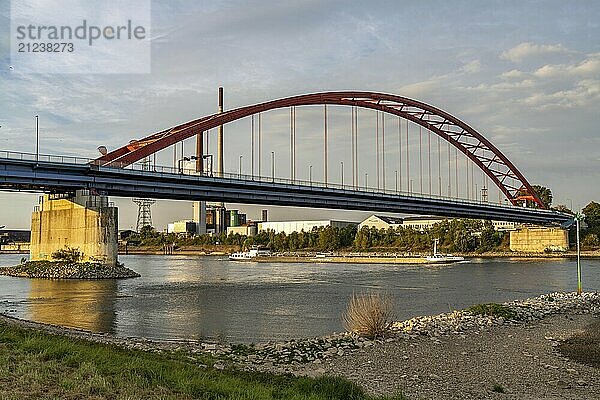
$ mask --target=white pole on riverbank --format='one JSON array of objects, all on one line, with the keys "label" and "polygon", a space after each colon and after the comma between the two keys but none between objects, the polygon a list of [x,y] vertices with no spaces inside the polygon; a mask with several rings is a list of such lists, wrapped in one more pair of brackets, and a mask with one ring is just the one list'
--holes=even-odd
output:
[{"label": "white pole on riverbank", "polygon": [[577,213],[575,218],[576,222],[576,229],[577,251],[577,274],[578,286],[577,291],[580,296],[582,293],[581,270],[580,257],[580,220],[582,216],[581,213]]}]

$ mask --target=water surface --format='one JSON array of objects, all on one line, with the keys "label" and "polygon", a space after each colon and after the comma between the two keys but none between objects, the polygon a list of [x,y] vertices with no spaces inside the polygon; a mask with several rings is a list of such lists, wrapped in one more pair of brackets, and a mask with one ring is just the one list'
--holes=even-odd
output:
[{"label": "water surface", "polygon": [[[204,337],[234,342],[258,342],[325,335],[342,330],[341,316],[352,293],[384,290],[395,298],[397,319],[404,319],[419,315],[440,313],[484,302],[497,302],[528,297],[552,291],[570,291],[576,288],[576,262],[571,260],[474,259],[470,262],[447,266],[393,265],[258,263],[231,262],[223,257],[132,255],[119,257],[127,266],[140,273],[143,277],[124,280],[81,281],[29,279],[0,276],[0,312],[36,321],[120,335],[164,339],[199,339]],[[584,290],[600,290],[600,260],[582,260]],[[17,265],[22,255],[0,255],[0,266]]]}]

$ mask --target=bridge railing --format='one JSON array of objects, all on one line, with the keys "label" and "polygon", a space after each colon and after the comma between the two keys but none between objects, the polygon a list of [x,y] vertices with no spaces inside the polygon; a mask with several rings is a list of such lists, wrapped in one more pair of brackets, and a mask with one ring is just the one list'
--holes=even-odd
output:
[{"label": "bridge railing", "polygon": [[[395,195],[420,199],[436,199],[457,202],[465,204],[492,204],[496,207],[516,208],[507,199],[504,204],[478,199],[472,199],[458,198],[442,195],[417,193],[408,191],[359,185],[332,183],[327,183],[313,180],[291,179],[274,176],[254,175],[235,173],[220,173],[210,170],[198,172],[194,169],[177,167],[161,166],[145,163],[135,163],[124,167],[116,166],[99,166],[100,169],[127,170],[146,175],[159,175],[163,177],[177,175],[192,179],[196,178],[203,181],[210,179],[217,181],[227,180],[233,183],[241,180],[249,182],[279,184],[302,188],[311,188],[327,190],[335,190],[373,194],[390,195]],[[33,161],[41,163],[81,165],[95,165],[96,160],[84,157],[41,154],[19,152],[0,150],[0,158]]]},{"label": "bridge railing", "polygon": [[89,163],[94,160],[84,157],[70,156],[56,155],[42,154],[30,153],[18,152],[12,151],[0,150],[0,158],[14,159],[21,160],[34,161],[50,163],[73,164],[85,164]]}]

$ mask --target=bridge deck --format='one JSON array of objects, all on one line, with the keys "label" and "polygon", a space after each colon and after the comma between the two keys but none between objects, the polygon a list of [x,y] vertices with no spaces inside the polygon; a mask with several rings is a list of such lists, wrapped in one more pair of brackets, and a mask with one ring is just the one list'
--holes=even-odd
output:
[{"label": "bridge deck", "polygon": [[56,156],[39,156],[37,162],[32,154],[0,152],[0,190],[11,191],[55,192],[93,189],[103,194],[122,197],[142,197],[159,199],[220,201],[247,204],[306,207],[396,213],[419,214],[454,217],[488,219],[542,224],[561,223],[572,217],[555,211],[519,207],[441,197],[416,195],[388,190],[380,190],[314,182],[290,181],[285,179],[228,174],[219,177],[178,173],[172,169],[163,167],[148,171],[129,168],[101,167],[89,163],[87,159]]}]

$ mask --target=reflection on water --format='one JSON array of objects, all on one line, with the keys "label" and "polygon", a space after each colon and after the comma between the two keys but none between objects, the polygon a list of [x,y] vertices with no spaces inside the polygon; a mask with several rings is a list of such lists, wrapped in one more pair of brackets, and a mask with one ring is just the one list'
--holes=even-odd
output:
[{"label": "reflection on water", "polygon": [[[35,280],[0,276],[0,312],[37,321],[126,336],[137,336],[167,340],[209,337],[235,342],[257,342],[324,335],[342,329],[341,316],[352,293],[369,291],[386,291],[395,298],[397,318],[403,319],[418,315],[435,314],[484,302],[499,302],[537,295],[544,292],[574,290],[576,279],[575,262],[568,260],[544,260],[474,259],[469,263],[448,266],[317,264],[251,263],[231,262],[224,258],[181,256],[122,256],[121,261],[141,274],[141,278],[113,281],[63,281]],[[583,260],[584,290],[600,290],[600,260]],[[17,264],[21,256],[15,255],[0,255],[0,266]]]},{"label": "reflection on water", "polygon": [[113,280],[59,280],[31,279],[29,295],[29,305],[26,318],[45,323],[79,328],[91,331],[114,333],[116,317],[115,306],[117,295],[117,282]]}]

